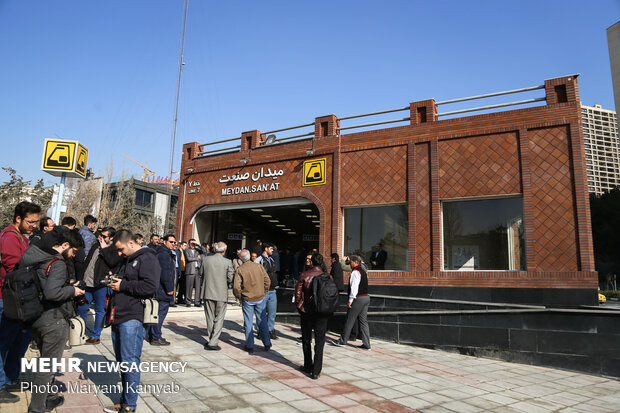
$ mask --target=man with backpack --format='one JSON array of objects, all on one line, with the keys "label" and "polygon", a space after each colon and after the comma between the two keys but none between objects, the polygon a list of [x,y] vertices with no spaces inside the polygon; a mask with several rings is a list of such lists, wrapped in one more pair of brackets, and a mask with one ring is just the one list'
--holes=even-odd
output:
[{"label": "man with backpack", "polygon": [[[83,290],[71,284],[65,260],[74,256],[77,249],[84,246],[82,238],[77,230],[68,230],[57,233],[48,233],[42,239],[42,248],[35,245],[30,246],[24,254],[20,263],[20,269],[29,268],[35,270],[38,278],[42,293],[43,312],[32,324],[33,337],[39,349],[41,358],[60,361],[69,335],[69,325],[68,320],[74,315],[73,298],[85,294]],[[46,392],[33,392],[28,413],[42,413],[61,405],[64,401],[64,397],[57,395],[50,395]],[[53,376],[53,372],[37,371],[32,383],[37,389],[48,388]]]},{"label": "man with backpack", "polygon": [[[19,385],[18,381],[20,369],[20,361],[27,349],[32,337],[30,328],[20,323],[7,320],[3,315],[4,304],[1,289],[0,291],[0,349],[0,403],[13,403],[19,401],[19,397],[9,392],[19,390]],[[0,233],[0,288],[4,283],[6,274],[16,268],[22,256],[29,246],[29,237],[37,226],[39,222],[40,207],[30,202],[24,201],[17,204],[14,211],[13,223],[5,228]]]},{"label": "man with backpack", "polygon": [[[311,255],[312,268],[302,273],[295,289],[295,303],[301,318],[300,322],[302,333],[302,345],[304,356],[304,364],[300,370],[310,374],[312,379],[318,379],[321,373],[323,360],[323,352],[328,320],[331,314],[335,311],[338,301],[338,289],[331,278],[322,268],[324,264],[322,255],[316,252]],[[312,357],[311,343],[313,330],[315,339],[314,361]]]}]

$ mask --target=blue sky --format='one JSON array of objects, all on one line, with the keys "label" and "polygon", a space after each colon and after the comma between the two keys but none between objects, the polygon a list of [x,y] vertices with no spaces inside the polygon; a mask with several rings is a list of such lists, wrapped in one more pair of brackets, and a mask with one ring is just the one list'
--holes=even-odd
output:
[{"label": "blue sky", "polygon": [[[315,117],[331,113],[342,116],[405,106],[414,101],[432,98],[443,100],[542,84],[543,79],[578,73],[582,103],[615,109],[605,29],[620,19],[620,0],[599,0],[588,3],[573,0],[504,2],[500,1],[244,1],[224,2],[190,0],[174,169],[178,169],[182,143],[196,141],[202,143],[239,136],[242,131],[257,129],[264,131],[311,122]],[[40,171],[44,138],[77,139],[90,149],[89,167],[102,174],[112,161],[116,172],[141,175],[141,169],[121,156],[121,152],[147,165],[161,176],[167,175],[172,129],[183,0],[147,0],[86,2],[71,0],[0,0],[0,138],[3,148],[0,154],[0,166],[11,166],[28,179],[44,178],[50,185],[59,179]],[[7,178],[0,172],[0,182]]]}]

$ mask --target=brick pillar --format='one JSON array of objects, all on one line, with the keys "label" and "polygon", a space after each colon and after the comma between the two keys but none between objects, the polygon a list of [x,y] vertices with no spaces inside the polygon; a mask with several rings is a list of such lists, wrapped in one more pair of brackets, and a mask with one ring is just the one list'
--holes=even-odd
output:
[{"label": "brick pillar", "polygon": [[437,121],[437,106],[433,98],[428,100],[420,101],[410,103],[410,124],[414,125],[422,123],[431,122]]},{"label": "brick pillar", "polygon": [[545,80],[546,101],[548,105],[571,102],[576,102],[580,103],[580,98],[579,94],[577,76],[573,75],[574,76],[569,76]]},{"label": "brick pillar", "polygon": [[259,146],[260,146],[261,142],[265,139],[264,135],[258,130],[254,130],[252,131],[242,132],[241,137],[241,151],[246,152]]},{"label": "brick pillar", "polygon": [[334,115],[328,115],[324,116],[315,118],[315,138],[319,138],[329,136],[334,136],[338,135],[338,129],[340,125],[339,119]]},{"label": "brick pillar", "polygon": [[182,161],[192,160],[193,158],[198,156],[198,155],[201,151],[200,145],[196,142],[190,142],[192,143],[187,143],[183,145],[183,148]]}]

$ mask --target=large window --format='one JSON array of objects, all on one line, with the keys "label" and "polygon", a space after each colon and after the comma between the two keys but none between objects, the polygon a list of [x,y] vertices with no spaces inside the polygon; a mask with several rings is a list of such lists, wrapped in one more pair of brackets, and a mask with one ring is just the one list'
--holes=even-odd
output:
[{"label": "large window", "polygon": [[390,205],[384,206],[353,208],[344,208],[344,231],[345,235],[344,246],[345,255],[359,255],[365,260],[370,270],[408,270],[408,218],[406,205]]},{"label": "large window", "polygon": [[444,269],[469,271],[478,270],[525,270],[524,236],[523,229],[523,205],[522,198],[510,198],[488,199],[460,201],[442,201],[443,243]]},{"label": "large window", "polygon": [[138,189],[136,189],[135,200],[135,205],[139,207],[150,209],[152,208],[152,203],[153,193],[146,191]]}]

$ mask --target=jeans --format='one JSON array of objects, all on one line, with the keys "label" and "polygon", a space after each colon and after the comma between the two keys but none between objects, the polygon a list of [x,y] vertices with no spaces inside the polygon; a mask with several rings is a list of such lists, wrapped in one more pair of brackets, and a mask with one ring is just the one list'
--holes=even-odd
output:
[{"label": "jeans", "polygon": [[266,306],[267,315],[268,319],[268,330],[271,331],[275,330],[275,322],[277,307],[277,296],[275,290],[269,290],[264,299]]},{"label": "jeans", "polygon": [[157,325],[152,325],[147,329],[149,329],[148,336],[149,340],[158,340],[162,338],[162,329],[163,323],[168,312],[170,305],[170,301],[158,301],[159,305],[158,316],[158,320],[159,320]]},{"label": "jeans", "polygon": [[[40,358],[49,358],[59,360],[62,358],[64,349],[69,335],[69,324],[63,317],[50,324],[37,328],[33,328],[33,335],[40,351]],[[50,394],[46,391],[41,392],[36,392],[32,393],[32,397],[28,412],[31,413],[41,413],[45,412],[46,398],[54,394]],[[51,372],[36,372],[33,382],[33,387],[38,388],[43,388],[50,383],[54,374]]]},{"label": "jeans", "polygon": [[95,301],[95,319],[91,336],[93,338],[99,339],[102,331],[101,324],[103,320],[105,312],[106,299],[108,288],[106,287],[86,287],[85,297],[89,304],[80,305],[77,309],[78,315],[83,318],[86,323],[88,311],[93,300]]},{"label": "jeans", "polygon": [[0,370],[0,388],[18,381],[21,367],[21,359],[25,354],[32,337],[32,333],[30,328],[20,323],[7,320],[3,315],[3,300],[0,298],[0,355],[2,363]]},{"label": "jeans", "polygon": [[246,348],[254,348],[253,317],[256,316],[256,322],[259,330],[260,336],[264,346],[271,346],[271,340],[269,335],[268,322],[266,312],[266,301],[264,298],[260,303],[251,304],[246,301],[242,301],[242,309],[244,320],[244,324],[246,343]]},{"label": "jeans", "polygon": [[116,361],[130,363],[130,366],[135,366],[135,369],[130,368],[127,370],[139,370],[133,371],[121,372],[121,380],[123,389],[123,393],[120,402],[123,408],[128,407],[132,410],[136,409],[138,397],[138,386],[140,382],[140,377],[139,366],[142,349],[144,329],[141,321],[135,320],[130,320],[123,323],[113,325],[111,330],[112,340]]}]

